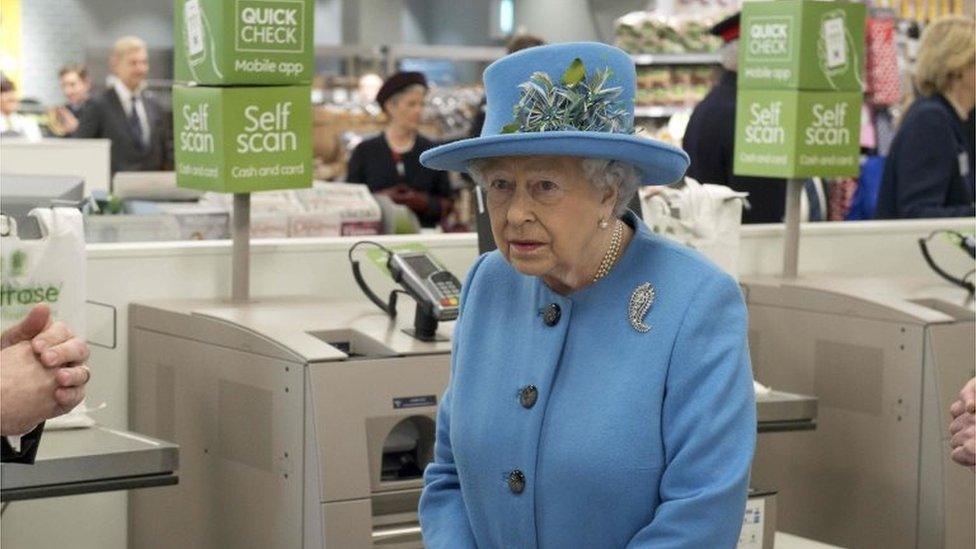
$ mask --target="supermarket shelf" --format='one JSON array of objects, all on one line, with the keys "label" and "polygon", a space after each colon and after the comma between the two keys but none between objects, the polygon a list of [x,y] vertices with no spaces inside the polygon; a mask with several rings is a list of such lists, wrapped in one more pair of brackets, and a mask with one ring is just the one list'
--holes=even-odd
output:
[{"label": "supermarket shelf", "polygon": [[506,50],[501,47],[453,46],[439,46],[404,44],[385,45],[387,72],[391,74],[396,71],[397,62],[402,59],[409,58],[432,59],[445,59],[453,61],[464,61],[491,62],[500,58],[506,54]]},{"label": "supermarket shelf", "polygon": [[317,45],[315,48],[315,55],[317,59],[322,58],[356,58],[376,60],[381,60],[385,57],[379,46],[351,45]]},{"label": "supermarket shelf", "polygon": [[683,106],[635,106],[634,113],[636,118],[667,118],[675,114],[686,111],[690,111],[693,107]]},{"label": "supermarket shelf", "polygon": [[716,65],[720,63],[721,58],[719,54],[713,53],[690,53],[688,54],[643,54],[631,55],[636,65],[640,66],[659,65]]}]

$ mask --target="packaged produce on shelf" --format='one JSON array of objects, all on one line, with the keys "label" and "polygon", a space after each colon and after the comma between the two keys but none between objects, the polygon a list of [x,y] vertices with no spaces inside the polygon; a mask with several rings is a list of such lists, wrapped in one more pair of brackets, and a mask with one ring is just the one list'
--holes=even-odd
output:
[{"label": "packaged produce on shelf", "polygon": [[722,44],[721,39],[708,33],[709,28],[724,17],[725,13],[715,13],[704,16],[672,16],[668,17],[645,11],[635,11],[627,14],[615,21],[615,45],[632,54],[654,54],[708,53],[716,51]]},{"label": "packaged produce on shelf", "polygon": [[707,93],[713,82],[715,72],[713,67],[706,66],[650,66],[637,68],[637,86],[636,105],[641,106],[692,106],[698,103]]}]

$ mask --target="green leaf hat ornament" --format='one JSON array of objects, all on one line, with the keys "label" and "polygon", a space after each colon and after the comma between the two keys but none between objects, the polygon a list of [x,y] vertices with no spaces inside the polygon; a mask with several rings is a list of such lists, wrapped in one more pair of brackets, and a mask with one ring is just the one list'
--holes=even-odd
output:
[{"label": "green leaf hat ornament", "polygon": [[609,69],[597,70],[591,79],[587,81],[585,66],[581,59],[575,58],[563,74],[559,83],[554,83],[547,73],[540,71],[534,72],[528,81],[520,85],[521,98],[514,108],[515,121],[503,126],[502,133],[529,132],[564,130],[604,131],[633,133],[632,117],[618,101],[622,90],[618,87],[604,87],[611,74]]},{"label": "green leaf hat ornament", "polygon": [[635,66],[629,55],[617,48],[599,43],[583,42],[534,47],[511,54],[491,64],[484,73],[487,103],[485,123],[480,137],[452,142],[426,151],[420,159],[423,164],[434,169],[465,171],[472,160],[490,157],[560,155],[617,160],[632,164],[641,172],[643,184],[669,184],[682,178],[689,164],[688,155],[678,148],[634,133]]}]

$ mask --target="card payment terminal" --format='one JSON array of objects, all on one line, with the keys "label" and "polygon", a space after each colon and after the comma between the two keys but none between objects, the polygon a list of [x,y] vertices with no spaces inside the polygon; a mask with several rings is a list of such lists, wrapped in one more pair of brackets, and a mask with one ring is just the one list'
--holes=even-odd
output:
[{"label": "card payment terminal", "polygon": [[[438,321],[454,321],[458,315],[461,284],[454,275],[435,262],[428,253],[419,251],[411,252],[394,252],[376,243],[369,241],[361,241],[352,246],[349,253],[354,277],[366,296],[392,317],[396,317],[396,298],[398,293],[404,293],[412,297],[417,303],[413,329],[405,329],[404,332],[423,341],[444,340],[436,332]],[[393,278],[404,289],[391,292],[388,302],[384,303],[366,284],[360,271],[359,262],[352,259],[353,250],[361,244],[369,244],[383,249],[387,254],[387,266]]]}]

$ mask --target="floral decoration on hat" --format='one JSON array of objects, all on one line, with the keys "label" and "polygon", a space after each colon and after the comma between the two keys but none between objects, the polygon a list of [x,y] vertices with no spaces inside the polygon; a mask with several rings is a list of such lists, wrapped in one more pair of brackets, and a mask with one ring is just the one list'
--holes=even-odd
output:
[{"label": "floral decoration on hat", "polygon": [[634,134],[633,120],[627,107],[620,99],[622,87],[605,87],[613,71],[609,68],[595,71],[588,80],[583,60],[575,58],[563,74],[559,83],[554,83],[546,72],[538,71],[533,73],[529,80],[519,85],[521,96],[513,108],[514,121],[502,127],[501,134],[516,133],[556,131],[586,131]]}]

